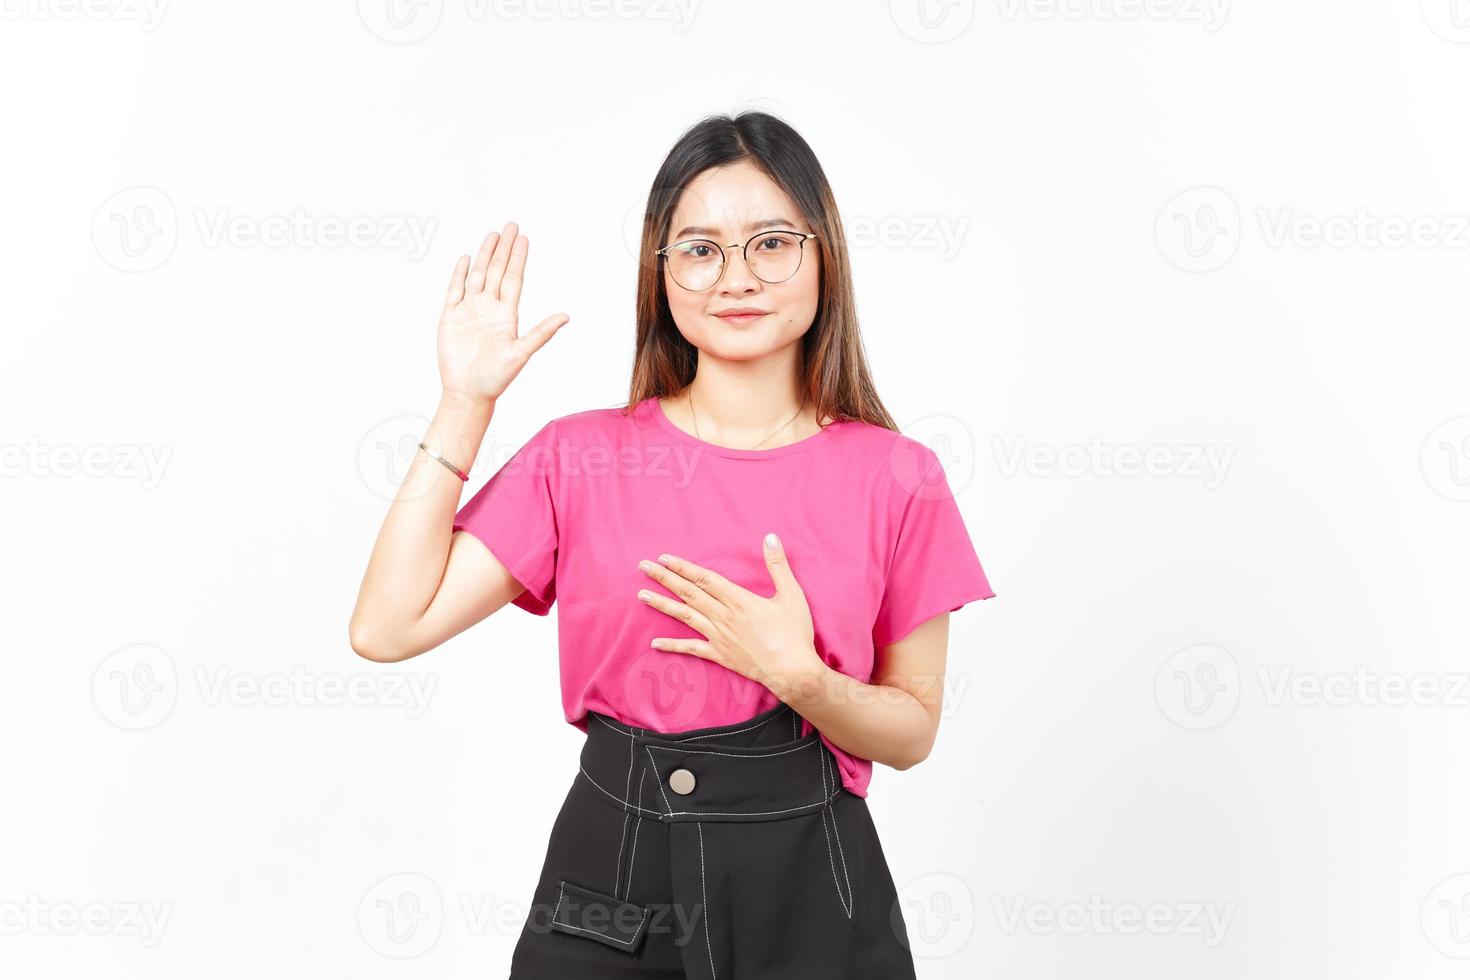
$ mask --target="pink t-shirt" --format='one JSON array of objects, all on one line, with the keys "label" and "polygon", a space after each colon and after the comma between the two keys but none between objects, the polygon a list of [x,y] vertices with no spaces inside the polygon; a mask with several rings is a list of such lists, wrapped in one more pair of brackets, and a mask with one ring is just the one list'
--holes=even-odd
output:
[{"label": "pink t-shirt", "polygon": [[[664,552],[697,563],[764,597],[775,593],[761,547],[766,532],[777,533],[812,614],[816,651],[829,667],[868,682],[876,647],[899,640],[933,616],[993,595],[936,454],[921,442],[877,425],[841,420],[798,442],[767,449],[733,449],[698,440],[670,422],[655,397],[648,397],[625,415],[620,407],[587,410],[552,419],[524,444],[457,513],[452,528],[473,533],[526,588],[512,602],[535,615],[547,615],[558,598],[561,697],[566,720],[586,732],[589,709],[656,733],[731,724],[778,704],[769,688],[695,655],[654,649],[648,643],[657,636],[702,638],[699,632],[637,598],[638,589],[673,595],[636,566]],[[865,797],[873,764],[828,743],[840,765],[844,786]]]}]

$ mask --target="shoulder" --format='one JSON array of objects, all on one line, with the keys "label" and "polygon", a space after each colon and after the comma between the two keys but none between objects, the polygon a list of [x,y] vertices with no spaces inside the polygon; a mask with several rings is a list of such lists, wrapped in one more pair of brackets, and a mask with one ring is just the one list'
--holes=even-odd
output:
[{"label": "shoulder", "polygon": [[869,458],[874,462],[881,462],[886,459],[921,460],[927,462],[936,456],[934,450],[923,442],[897,431],[878,425],[858,420],[841,420],[834,423],[832,445],[840,451]]},{"label": "shoulder", "polygon": [[861,470],[872,489],[895,514],[909,510],[915,499],[926,501],[952,496],[953,490],[949,482],[949,470],[957,466],[963,474],[968,472],[966,460],[972,455],[963,448],[953,433],[940,433],[924,440],[882,426],[856,421],[844,421],[834,433],[829,446],[851,467],[832,467]]},{"label": "shoulder", "polygon": [[625,430],[636,421],[637,408],[630,410],[620,405],[585,409],[554,417],[543,428],[554,431],[559,438],[574,438],[582,436],[595,436],[616,433]]},{"label": "shoulder", "polygon": [[616,448],[627,443],[634,436],[635,430],[648,423],[640,410],[625,410],[623,404],[579,410],[556,416],[543,423],[526,442],[537,446],[602,447]]}]

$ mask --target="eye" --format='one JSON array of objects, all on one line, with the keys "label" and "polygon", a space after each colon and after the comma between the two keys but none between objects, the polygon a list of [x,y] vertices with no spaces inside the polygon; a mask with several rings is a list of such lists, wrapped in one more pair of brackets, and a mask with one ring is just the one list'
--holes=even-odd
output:
[{"label": "eye", "polygon": [[770,236],[761,240],[757,246],[758,250],[769,251],[779,250],[783,247],[792,244],[785,236],[776,236]]}]

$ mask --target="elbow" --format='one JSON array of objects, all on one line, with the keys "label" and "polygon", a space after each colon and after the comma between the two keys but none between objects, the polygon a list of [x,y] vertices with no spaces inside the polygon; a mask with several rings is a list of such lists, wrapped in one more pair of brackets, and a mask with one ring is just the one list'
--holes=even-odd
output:
[{"label": "elbow", "polygon": [[354,653],[361,658],[376,663],[390,663],[403,659],[392,645],[384,642],[379,631],[375,631],[354,619],[349,625],[349,644]]},{"label": "elbow", "polygon": [[925,761],[931,753],[935,741],[932,733],[922,741],[907,747],[906,751],[889,763],[892,768],[901,771],[905,771]]}]

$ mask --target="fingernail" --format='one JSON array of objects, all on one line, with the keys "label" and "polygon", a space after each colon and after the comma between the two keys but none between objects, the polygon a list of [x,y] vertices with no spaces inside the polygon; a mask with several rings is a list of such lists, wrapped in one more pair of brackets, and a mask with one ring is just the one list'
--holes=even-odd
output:
[{"label": "fingernail", "polygon": [[773,532],[766,534],[764,541],[767,548],[776,549],[780,547],[780,543],[777,535]]}]

